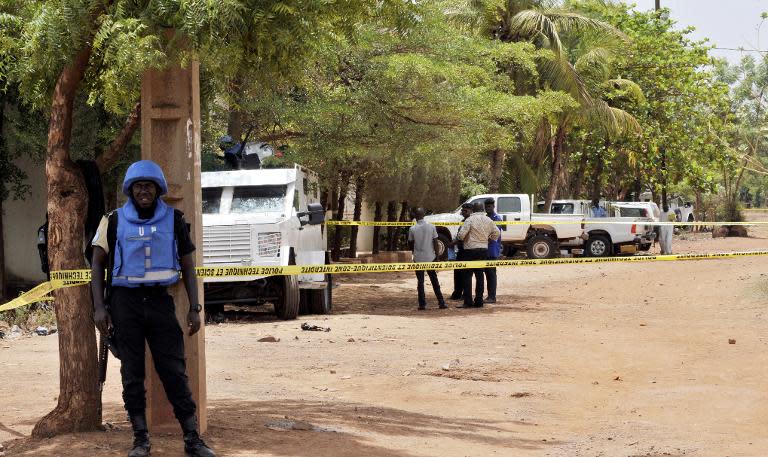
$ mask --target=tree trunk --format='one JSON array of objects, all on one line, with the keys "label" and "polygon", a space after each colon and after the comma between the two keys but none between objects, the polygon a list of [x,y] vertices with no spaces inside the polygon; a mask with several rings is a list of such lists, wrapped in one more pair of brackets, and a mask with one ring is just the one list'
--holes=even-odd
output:
[{"label": "tree trunk", "polygon": [[[242,139],[245,114],[238,106],[230,106],[228,113],[227,134],[231,136],[235,142],[239,143]],[[236,98],[242,98],[242,83],[240,77],[236,77],[230,82],[229,87],[230,93]]]},{"label": "tree trunk", "polygon": [[[402,239],[405,232],[402,227],[396,227],[395,250],[400,250],[401,246],[407,246],[407,240],[403,241]],[[400,215],[398,220],[401,222],[407,222],[411,219],[409,216],[409,210],[410,208],[407,201],[403,201],[401,204],[401,208]],[[406,250],[406,247],[402,248]]]},{"label": "tree trunk", "polygon": [[666,150],[663,145],[661,148],[661,169],[662,177],[661,200],[661,204],[662,212],[665,205],[668,205],[667,186],[667,171],[666,154]]},{"label": "tree trunk", "polygon": [[[355,191],[355,196],[353,220],[359,221],[361,216],[365,186],[365,180],[363,176],[359,176],[356,178]],[[359,230],[359,226],[352,226],[350,232],[350,258],[357,258],[357,238]]]},{"label": "tree trunk", "polygon": [[[380,239],[381,226],[374,226],[373,230],[373,234],[372,253],[377,255],[380,251]],[[379,201],[375,201],[375,208],[374,221],[378,222],[382,220],[383,212],[382,203]]]},{"label": "tree trunk", "polygon": [[499,193],[501,179],[503,172],[506,152],[500,148],[490,152],[490,174],[489,193]]},{"label": "tree trunk", "polygon": [[[397,227],[389,226],[387,229],[387,251],[394,251],[396,232],[397,234]],[[396,210],[396,201],[392,200],[388,202],[387,211],[387,221],[392,222],[396,222],[397,213]]]},{"label": "tree trunk", "polygon": [[575,176],[573,182],[572,194],[573,198],[580,198],[582,194],[584,179],[584,175],[586,172],[588,161],[588,155],[583,152],[581,156],[581,160],[579,161],[579,165]]},{"label": "tree trunk", "polygon": [[552,149],[552,161],[550,183],[548,188],[544,206],[544,211],[549,213],[552,201],[556,198],[562,181],[564,180],[564,176],[566,165],[566,158],[563,148],[565,137],[565,131],[564,126],[560,125],[553,140]]},{"label": "tree trunk", "polygon": [[605,160],[608,154],[609,147],[610,143],[607,137],[604,141],[604,155],[598,155],[594,173],[594,177],[592,190],[591,195],[591,199],[595,199],[599,200],[601,196],[602,175],[604,170]]},{"label": "tree trunk", "polygon": [[141,117],[141,103],[137,102],[132,111],[127,118],[121,130],[109,145],[96,159],[97,166],[101,174],[105,174],[113,167],[128,144],[131,140],[140,123]]},{"label": "tree trunk", "polygon": [[[78,53],[73,62],[62,70],[54,90],[51,107],[46,162],[47,192],[49,223],[49,263],[51,271],[85,268],[83,253],[84,219],[86,212],[88,197],[83,178],[78,166],[72,162],[69,153],[74,99],[87,67],[91,49],[87,48]],[[57,434],[97,430],[101,424],[96,343],[92,303],[88,286],[62,288],[54,292],[55,308],[59,337],[59,394],[57,407],[37,423],[32,432],[33,438],[49,437]]]},{"label": "tree trunk", "polygon": [[4,240],[4,235],[3,216],[4,212],[3,207],[3,202],[0,198],[0,303],[5,302],[6,292],[5,265]]},{"label": "tree trunk", "polygon": [[[4,213],[3,206],[5,190],[5,183],[0,183],[0,303],[5,302],[6,283],[5,274],[4,232],[3,225],[3,217]],[[5,148],[4,123],[5,95],[4,93],[0,93],[0,164],[8,160],[7,156],[7,152]]]},{"label": "tree trunk", "polygon": [[[336,210],[336,220],[343,220],[345,208],[345,204],[348,191],[348,182],[351,174],[347,172],[342,172],[339,184],[338,196]],[[331,253],[333,261],[338,261],[341,257],[341,245],[344,227],[342,226],[335,226],[332,249]]]}]

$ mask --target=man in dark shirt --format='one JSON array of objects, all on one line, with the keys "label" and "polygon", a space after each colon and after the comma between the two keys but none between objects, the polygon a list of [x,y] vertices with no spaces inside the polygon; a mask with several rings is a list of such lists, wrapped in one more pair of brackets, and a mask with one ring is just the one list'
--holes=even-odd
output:
[{"label": "man in dark shirt", "polygon": [[[464,280],[464,271],[457,269],[454,272],[454,288],[452,293],[449,298],[452,300],[463,300]],[[456,261],[462,261],[466,260],[464,255],[463,242],[455,238],[453,246],[447,247],[450,249],[457,248]],[[472,212],[472,205],[468,203],[464,203],[461,208],[460,213],[463,218],[462,222],[466,220]]]},{"label": "man in dark shirt", "polygon": [[[485,300],[486,303],[496,303],[497,277],[497,272],[495,267],[489,267],[484,270],[486,279],[488,292],[488,296]],[[498,260],[500,256],[502,247],[501,240],[501,236],[497,240],[488,240],[488,260]],[[486,214],[492,221],[500,221],[503,219],[495,212],[495,202],[493,198],[486,199],[484,205]],[[501,230],[499,230],[500,234],[501,235]]]}]

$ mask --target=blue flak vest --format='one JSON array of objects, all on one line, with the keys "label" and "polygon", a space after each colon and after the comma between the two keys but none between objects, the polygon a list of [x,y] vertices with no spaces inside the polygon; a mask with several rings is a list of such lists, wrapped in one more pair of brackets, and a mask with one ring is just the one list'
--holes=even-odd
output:
[{"label": "blue flak vest", "polygon": [[174,210],[159,199],[152,219],[139,219],[136,208],[130,200],[122,207],[117,210],[118,214],[112,285],[124,287],[163,286],[175,283],[179,280],[180,267],[174,229]]}]

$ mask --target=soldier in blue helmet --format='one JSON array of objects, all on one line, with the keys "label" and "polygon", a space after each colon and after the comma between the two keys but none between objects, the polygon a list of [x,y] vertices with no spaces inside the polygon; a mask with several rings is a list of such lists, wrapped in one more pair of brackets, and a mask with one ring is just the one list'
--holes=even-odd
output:
[{"label": "soldier in blue helmet", "polygon": [[[143,160],[131,165],[126,173],[122,192],[130,198],[124,205],[103,218],[93,240],[92,285],[95,324],[103,334],[112,334],[113,343],[120,359],[124,403],[132,424],[135,439],[129,457],[149,457],[151,446],[146,422],[145,361],[145,341],[149,347],[158,374],[184,434],[185,452],[193,457],[215,457],[215,453],[200,438],[196,414],[196,405],[191,394],[185,368],[183,331],[176,317],[174,299],[168,294],[167,287],[179,281],[181,273],[190,303],[186,326],[190,335],[199,331],[201,323],[194,258],[195,249],[182,213],[169,206],[159,197],[167,193],[168,189],[162,169],[153,161]],[[104,276],[105,267],[107,271],[106,282]]]}]

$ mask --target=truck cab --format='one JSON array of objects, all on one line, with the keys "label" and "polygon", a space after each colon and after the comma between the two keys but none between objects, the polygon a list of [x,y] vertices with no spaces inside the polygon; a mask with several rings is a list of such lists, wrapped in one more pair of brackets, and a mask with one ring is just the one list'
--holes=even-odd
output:
[{"label": "truck cab", "polygon": [[[524,249],[528,257],[538,259],[556,257],[560,253],[559,244],[582,236],[584,219],[583,215],[557,214],[538,214],[532,212],[530,196],[525,194],[481,194],[468,199],[466,203],[483,203],[488,199],[494,199],[496,211],[503,221],[515,222],[514,224],[500,225],[502,245],[509,249]],[[455,226],[440,226],[440,222],[461,222],[460,207],[452,213],[436,214],[428,216],[424,219],[437,226],[439,241],[439,248],[438,257],[442,259],[446,258],[447,248],[455,238],[459,227]],[[557,224],[551,224],[550,221],[557,221]]]},{"label": "truck cab", "polygon": [[[625,207],[618,204],[622,202],[607,202],[602,199],[599,203],[606,211],[606,217],[592,217],[592,203],[588,200],[554,200],[551,205],[552,213],[571,214],[582,214],[586,215],[584,232],[586,239],[574,239],[560,246],[574,254],[582,254],[593,257],[600,257],[618,254],[633,254],[639,251],[647,251],[655,238],[652,225],[653,219],[648,217],[645,209],[638,207]],[[539,202],[539,208],[543,208],[544,202]]]},{"label": "truck cab", "polygon": [[[203,226],[203,255],[205,267],[287,266],[292,265],[325,264],[327,259],[327,233],[323,224],[324,212],[319,203],[319,187],[317,175],[309,170],[298,165],[291,168],[205,172],[201,174]],[[225,304],[244,306],[259,306],[272,303],[276,315],[283,319],[295,319],[301,308],[317,313],[328,313],[331,309],[331,280],[328,274],[308,274],[310,275],[250,276],[204,278],[205,308],[214,313],[223,311]]]}]

